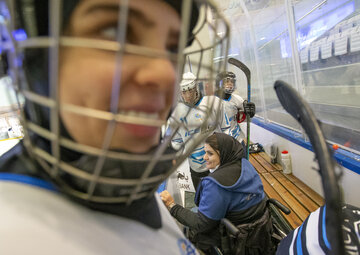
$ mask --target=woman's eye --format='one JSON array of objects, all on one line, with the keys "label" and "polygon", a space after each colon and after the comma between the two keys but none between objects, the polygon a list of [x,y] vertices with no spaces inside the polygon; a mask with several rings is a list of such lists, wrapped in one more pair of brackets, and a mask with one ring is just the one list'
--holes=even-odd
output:
[{"label": "woman's eye", "polygon": [[167,46],[167,50],[172,53],[178,53],[178,45],[176,44],[171,45]]},{"label": "woman's eye", "polygon": [[101,33],[101,37],[111,40],[116,40],[117,38],[117,26],[111,26],[101,30],[100,35]]},{"label": "woman's eye", "polygon": [[[109,26],[103,29],[101,29],[100,34],[101,37],[105,39],[114,41],[118,40],[118,34],[119,32],[117,24],[115,25]],[[136,38],[132,31],[132,30],[130,26],[127,27],[126,42],[135,44],[136,42]]]}]

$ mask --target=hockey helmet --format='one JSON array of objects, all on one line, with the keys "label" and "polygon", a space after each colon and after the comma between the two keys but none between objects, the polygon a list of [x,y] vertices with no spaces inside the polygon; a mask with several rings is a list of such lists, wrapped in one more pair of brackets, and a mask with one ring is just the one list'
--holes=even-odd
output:
[{"label": "hockey helmet", "polygon": [[182,81],[180,82],[180,86],[181,94],[183,101],[190,106],[193,106],[199,101],[200,97],[200,93],[199,88],[196,77],[193,73],[189,72],[188,72],[183,74]]},{"label": "hockey helmet", "polygon": [[181,83],[180,84],[180,88],[182,92],[187,91],[193,89],[197,86],[196,80],[196,76],[192,73],[191,72],[187,72],[183,74]]},{"label": "hockey helmet", "polygon": [[228,71],[224,71],[224,72],[219,73],[216,78],[216,84],[218,89],[223,89],[225,94],[232,94],[236,88],[236,75],[232,72]]}]

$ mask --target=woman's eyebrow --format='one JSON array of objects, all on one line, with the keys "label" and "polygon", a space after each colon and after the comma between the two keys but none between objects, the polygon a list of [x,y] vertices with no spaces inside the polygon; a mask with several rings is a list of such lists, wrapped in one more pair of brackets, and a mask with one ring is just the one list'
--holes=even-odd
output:
[{"label": "woman's eyebrow", "polygon": [[[94,5],[93,5],[86,9],[85,13],[84,11],[84,16],[89,15],[91,15],[97,12],[105,12],[112,13],[118,15],[121,10],[120,6],[116,4],[111,4],[102,3]],[[135,19],[139,22],[145,27],[151,27],[155,25],[155,21],[154,23],[150,18],[149,19],[143,11],[130,6],[128,16]]]}]

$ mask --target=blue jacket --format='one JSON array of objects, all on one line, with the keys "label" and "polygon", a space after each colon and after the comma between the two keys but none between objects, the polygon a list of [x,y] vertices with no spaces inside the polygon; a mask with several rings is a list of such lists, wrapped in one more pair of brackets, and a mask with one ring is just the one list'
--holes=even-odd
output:
[{"label": "blue jacket", "polygon": [[[216,179],[211,175],[202,179],[201,185],[196,195],[196,201],[199,207],[199,211],[207,217],[214,220],[219,220],[225,217],[230,212],[236,212],[245,210],[261,202],[264,198],[264,194],[262,182],[258,174],[249,161],[242,157],[241,164],[241,172],[240,176],[234,184],[230,186],[226,186],[220,183],[221,181]],[[214,173],[219,170],[218,168]]]},{"label": "blue jacket", "polygon": [[211,247],[220,245],[220,240],[219,223],[222,218],[226,217],[235,224],[250,223],[261,217],[265,211],[265,196],[262,183],[260,178],[256,171],[249,161],[244,158],[244,147],[235,139],[228,135],[220,133],[215,133],[218,142],[220,155],[220,164],[216,171],[206,177],[202,178],[195,196],[195,203],[198,207],[198,212],[195,213],[179,205],[172,207],[170,211],[171,215],[184,225],[189,227],[191,232],[190,239],[199,248],[205,251]]}]

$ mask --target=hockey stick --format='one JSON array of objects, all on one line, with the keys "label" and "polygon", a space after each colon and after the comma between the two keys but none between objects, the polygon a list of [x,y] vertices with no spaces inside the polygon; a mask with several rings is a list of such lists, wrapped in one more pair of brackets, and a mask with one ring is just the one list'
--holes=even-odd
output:
[{"label": "hockey stick", "polygon": [[337,181],[338,177],[334,170],[334,162],[330,151],[327,145],[320,126],[315,116],[308,103],[289,85],[282,81],[276,81],[274,85],[275,90],[280,102],[286,111],[300,123],[308,136],[316,156],[320,170],[319,172],[322,178],[322,184],[324,192],[327,213],[326,214],[326,230],[331,246],[332,254],[345,254],[342,227],[342,218],[341,209],[342,203],[340,189]]},{"label": "hockey stick", "polygon": [[[249,69],[245,64],[238,60],[234,58],[229,58],[228,61],[231,64],[237,67],[242,71],[243,71],[247,79],[247,101],[250,102],[251,96],[251,87],[250,83],[251,79],[251,73]],[[246,159],[249,159],[249,154],[250,136],[250,117],[247,113],[246,117],[247,123],[247,138]]]}]

